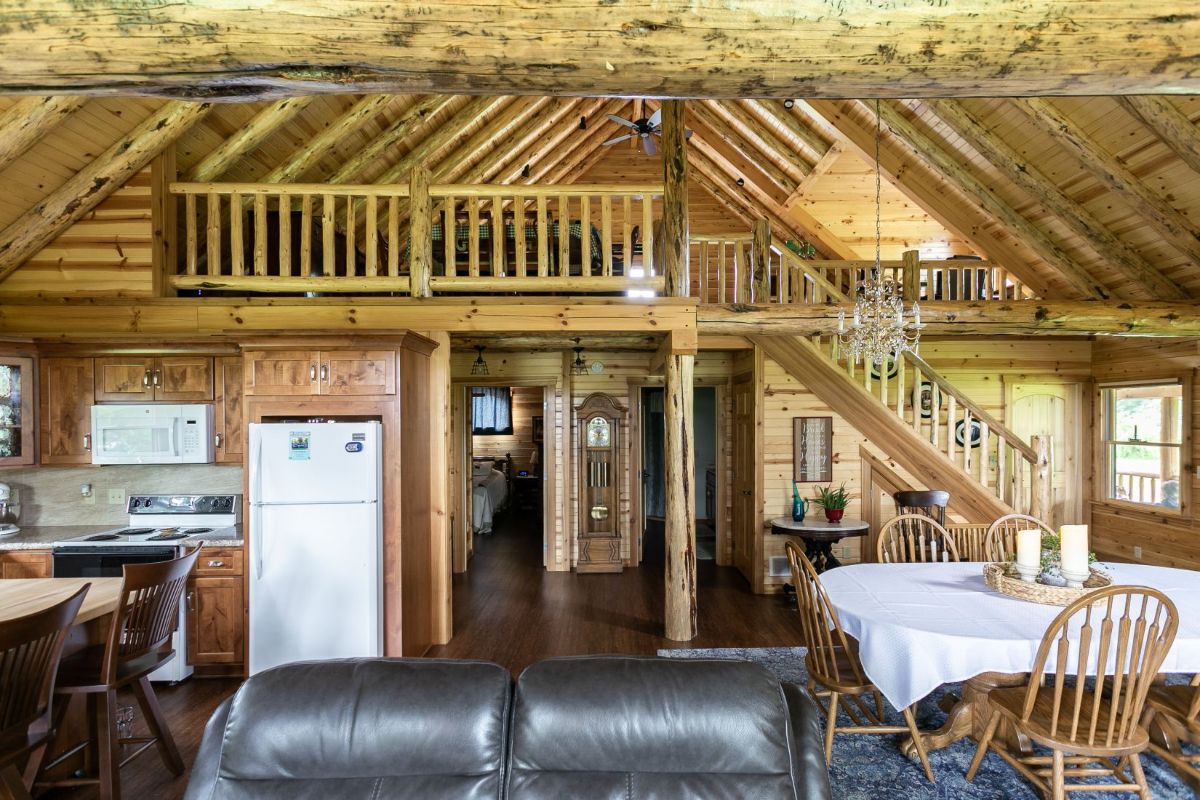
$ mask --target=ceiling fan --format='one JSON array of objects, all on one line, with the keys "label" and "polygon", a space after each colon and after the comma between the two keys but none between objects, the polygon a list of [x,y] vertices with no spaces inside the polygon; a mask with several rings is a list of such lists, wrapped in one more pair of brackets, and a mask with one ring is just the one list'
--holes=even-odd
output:
[{"label": "ceiling fan", "polygon": [[[656,155],[658,151],[653,137],[661,137],[661,108],[652,113],[648,118],[641,118],[634,120],[628,120],[612,114],[607,115],[609,120],[619,125],[629,128],[632,131],[603,142],[603,145],[613,145],[636,137],[640,140],[644,154],[651,156]],[[685,138],[690,138],[692,132],[688,129],[685,133]]]}]

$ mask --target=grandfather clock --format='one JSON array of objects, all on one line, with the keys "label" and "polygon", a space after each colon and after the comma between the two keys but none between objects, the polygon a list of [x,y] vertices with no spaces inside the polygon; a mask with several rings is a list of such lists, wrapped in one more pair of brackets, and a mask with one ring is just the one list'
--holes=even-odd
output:
[{"label": "grandfather clock", "polygon": [[621,572],[624,566],[621,556],[622,528],[624,523],[619,512],[622,461],[621,422],[627,410],[607,394],[597,393],[589,396],[577,409],[579,453],[579,507],[578,558],[577,571],[582,572]]}]

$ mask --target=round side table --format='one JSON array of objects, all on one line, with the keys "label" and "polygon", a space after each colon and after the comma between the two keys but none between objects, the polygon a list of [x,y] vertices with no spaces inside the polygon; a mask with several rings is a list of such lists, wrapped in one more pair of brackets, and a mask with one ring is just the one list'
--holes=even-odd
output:
[{"label": "round side table", "polygon": [[823,519],[808,519],[796,522],[789,517],[771,519],[771,534],[796,536],[804,540],[806,548],[806,555],[818,574],[842,565],[833,555],[832,545],[847,537],[865,537],[869,531],[869,523],[855,519],[843,519],[835,524]]}]

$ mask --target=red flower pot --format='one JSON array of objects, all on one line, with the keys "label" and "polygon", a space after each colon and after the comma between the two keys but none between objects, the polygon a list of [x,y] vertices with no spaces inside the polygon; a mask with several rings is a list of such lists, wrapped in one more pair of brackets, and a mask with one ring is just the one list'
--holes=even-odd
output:
[{"label": "red flower pot", "polygon": [[826,518],[829,522],[834,523],[840,522],[845,512],[845,509],[837,509],[825,508],[824,511]]}]

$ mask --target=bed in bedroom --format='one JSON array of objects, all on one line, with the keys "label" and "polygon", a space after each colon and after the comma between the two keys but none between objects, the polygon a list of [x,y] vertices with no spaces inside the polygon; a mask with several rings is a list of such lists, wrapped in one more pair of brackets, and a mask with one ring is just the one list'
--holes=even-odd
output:
[{"label": "bed in bedroom", "polygon": [[512,459],[507,453],[504,457],[484,456],[473,457],[472,494],[473,529],[476,534],[486,535],[492,533],[494,517],[507,507],[510,495]]}]

